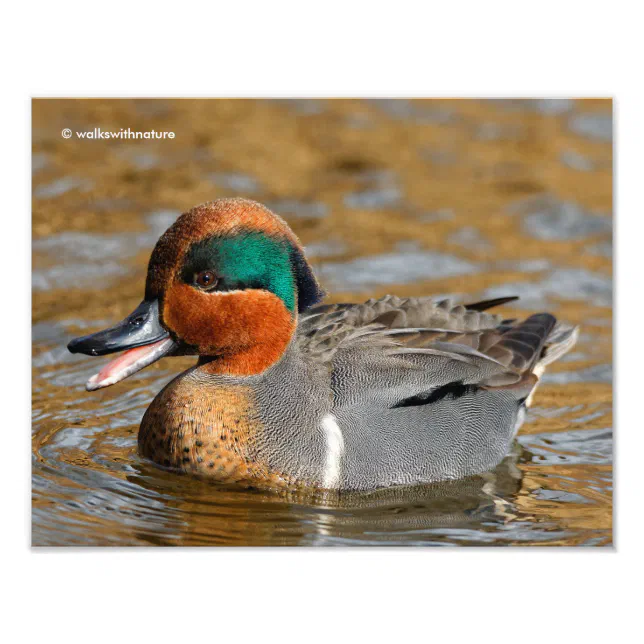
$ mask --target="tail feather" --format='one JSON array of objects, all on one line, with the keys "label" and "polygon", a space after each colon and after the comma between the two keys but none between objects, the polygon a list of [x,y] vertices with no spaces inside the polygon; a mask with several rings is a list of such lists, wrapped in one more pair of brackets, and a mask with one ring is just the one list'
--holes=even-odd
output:
[{"label": "tail feather", "polygon": [[498,341],[487,350],[487,354],[509,367],[521,373],[530,372],[535,364],[539,359],[548,337],[556,323],[555,317],[547,313],[540,313],[531,316],[521,323],[505,332]]},{"label": "tail feather", "polygon": [[556,321],[555,317],[547,313],[541,313],[531,316],[516,326],[503,331],[498,342],[486,348],[485,353],[510,368],[512,370],[491,377],[485,383],[486,387],[512,389],[522,396],[526,408],[531,405],[533,397],[546,366],[560,358],[574,346],[578,338],[579,328]]},{"label": "tail feather", "polygon": [[548,337],[536,366],[542,369],[563,356],[576,344],[579,333],[579,327],[558,322]]}]

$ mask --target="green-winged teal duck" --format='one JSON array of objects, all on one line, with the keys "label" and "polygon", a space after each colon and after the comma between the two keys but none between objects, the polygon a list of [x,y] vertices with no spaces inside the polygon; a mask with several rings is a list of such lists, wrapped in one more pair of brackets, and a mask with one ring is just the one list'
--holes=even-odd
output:
[{"label": "green-winged teal duck", "polygon": [[560,323],[549,313],[537,313],[522,321],[507,320],[486,310],[516,298],[504,298],[462,306],[445,299],[384,297],[361,304],[319,304],[323,294],[296,236],[282,219],[258,203],[243,199],[223,199],[198,206],[179,217],[157,242],[149,263],[144,300],[130,316],[112,328],[69,342],[70,352],[102,355],[126,350],[86,383],[89,391],[112,385],[167,355],[198,355],[197,364],[171,381],[155,398],[143,417],[138,438],[140,453],[161,465],[225,482],[260,488],[308,488],[360,490],[461,478],[494,468],[509,450],[545,366],[568,351],[576,341],[577,329]]}]

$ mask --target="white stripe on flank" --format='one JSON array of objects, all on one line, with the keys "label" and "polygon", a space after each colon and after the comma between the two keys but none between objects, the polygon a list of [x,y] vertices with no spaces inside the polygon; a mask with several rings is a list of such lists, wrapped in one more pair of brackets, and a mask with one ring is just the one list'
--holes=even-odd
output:
[{"label": "white stripe on flank", "polygon": [[327,447],[327,451],[323,477],[323,486],[327,489],[332,489],[336,488],[339,482],[340,474],[340,463],[345,450],[343,435],[334,415],[329,413],[322,420],[321,424],[325,434]]}]

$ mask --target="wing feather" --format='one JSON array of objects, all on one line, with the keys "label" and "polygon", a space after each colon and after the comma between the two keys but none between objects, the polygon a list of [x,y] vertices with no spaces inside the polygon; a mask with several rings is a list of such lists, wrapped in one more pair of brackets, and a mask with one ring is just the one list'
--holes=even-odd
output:
[{"label": "wing feather", "polygon": [[298,342],[301,350],[315,361],[330,364],[335,381],[343,383],[341,390],[336,391],[337,401],[354,402],[356,398],[377,398],[388,404],[397,404],[406,397],[421,395],[452,383],[485,387],[516,387],[523,382],[531,384],[530,372],[543,353],[548,337],[555,326],[556,319],[548,313],[536,314],[519,323],[485,312],[488,308],[517,298],[501,298],[465,306],[453,304],[451,300],[426,298],[401,298],[386,296],[378,300],[370,300],[363,304],[336,304],[313,307],[302,317],[298,326]]}]

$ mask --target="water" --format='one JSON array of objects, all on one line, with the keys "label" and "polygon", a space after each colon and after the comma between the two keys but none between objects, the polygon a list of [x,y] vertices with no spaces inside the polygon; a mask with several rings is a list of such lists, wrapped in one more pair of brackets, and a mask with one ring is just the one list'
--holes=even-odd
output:
[{"label": "water", "polygon": [[[603,101],[139,101],[35,100],[33,108],[33,493],[32,542],[37,545],[606,545],[612,544],[612,157],[609,102]],[[156,239],[181,211],[207,200],[235,194],[262,200],[285,217],[310,251],[313,263],[333,301],[358,301],[391,293],[404,296],[438,293],[470,299],[519,293],[523,299],[505,309],[509,318],[545,309],[583,327],[579,343],[567,357],[550,368],[512,454],[493,472],[459,482],[350,495],[278,495],[231,489],[164,471],[136,455],[136,435],[141,416],[160,387],[193,362],[187,359],[166,359],[109,389],[88,393],[83,384],[105,360],[70,355],[64,347],[72,337],[97,330],[126,316],[141,299],[148,256]],[[90,130],[97,126],[176,131],[174,141],[62,140],[61,129]]]}]

